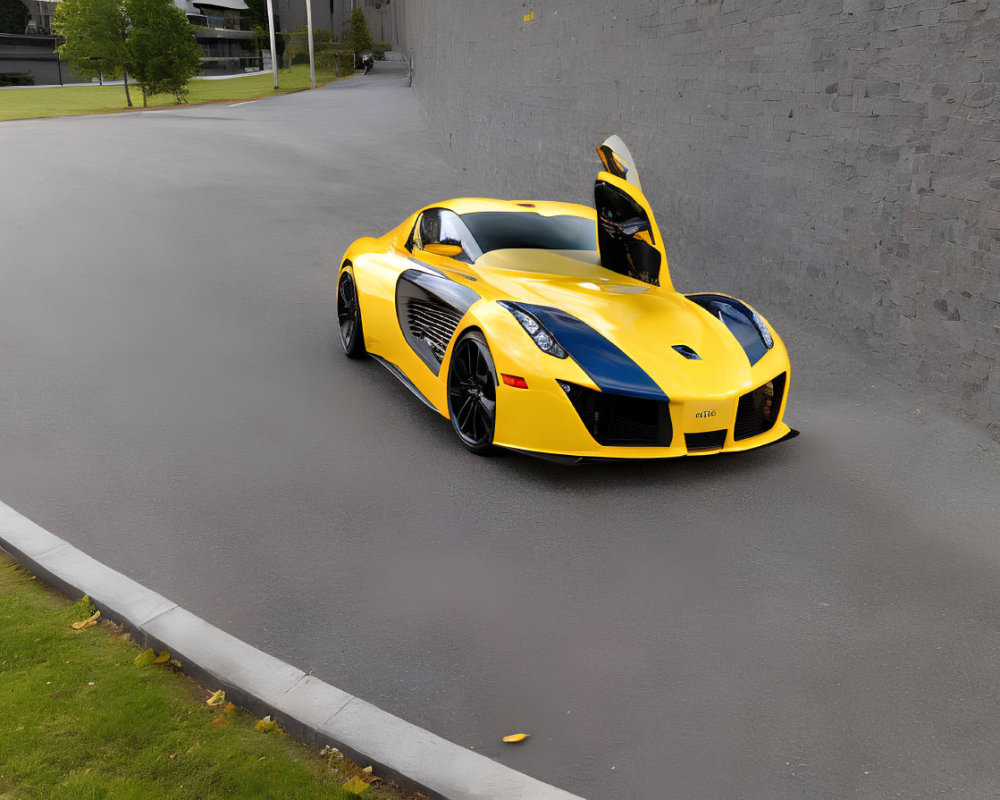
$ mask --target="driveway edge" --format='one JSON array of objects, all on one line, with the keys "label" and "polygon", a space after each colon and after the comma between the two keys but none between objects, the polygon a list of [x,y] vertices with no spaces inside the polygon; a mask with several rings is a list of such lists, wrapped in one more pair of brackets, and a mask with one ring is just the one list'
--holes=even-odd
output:
[{"label": "driveway edge", "polygon": [[380,775],[441,800],[582,800],[578,796],[544,783],[411,724],[255,648],[199,618],[167,599],[98,561],[0,502],[0,547],[30,572],[72,598],[87,594],[103,616],[128,628],[141,646],[167,650],[183,664],[183,669],[206,687],[225,689],[229,698],[258,716],[269,714],[293,737],[311,744],[332,743],[358,763],[372,764]]}]

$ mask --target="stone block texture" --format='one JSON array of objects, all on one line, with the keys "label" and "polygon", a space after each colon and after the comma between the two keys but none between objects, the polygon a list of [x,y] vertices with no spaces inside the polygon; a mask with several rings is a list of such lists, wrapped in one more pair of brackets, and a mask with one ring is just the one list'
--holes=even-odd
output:
[{"label": "stone block texture", "polygon": [[666,243],[674,283],[683,291],[722,290],[740,295],[763,310],[780,330],[782,320],[799,319],[867,352],[903,385],[924,384],[1000,438],[1000,0],[427,0],[403,0],[403,40],[413,59],[413,85],[453,160],[491,194],[513,198],[568,199],[591,203],[597,144],[612,132],[629,142]]}]

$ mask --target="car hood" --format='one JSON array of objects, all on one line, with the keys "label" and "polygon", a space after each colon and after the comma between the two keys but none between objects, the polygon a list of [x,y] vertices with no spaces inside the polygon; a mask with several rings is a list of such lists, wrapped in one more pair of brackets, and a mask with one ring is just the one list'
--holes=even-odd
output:
[{"label": "car hood", "polygon": [[[728,397],[754,387],[751,365],[742,347],[721,321],[680,293],[634,280],[599,267],[596,253],[575,251],[502,250],[489,252],[474,264],[478,279],[491,287],[493,297],[525,304],[553,307],[569,313],[603,335],[645,371],[669,397]],[[691,350],[698,358],[688,358],[674,347]]]}]

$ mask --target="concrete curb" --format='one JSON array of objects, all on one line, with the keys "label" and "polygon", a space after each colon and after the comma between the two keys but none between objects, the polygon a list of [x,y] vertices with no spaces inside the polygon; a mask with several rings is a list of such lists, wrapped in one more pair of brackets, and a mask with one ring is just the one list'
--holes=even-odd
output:
[{"label": "concrete curb", "polygon": [[225,689],[228,696],[257,715],[271,714],[292,736],[311,743],[332,743],[357,762],[375,765],[376,774],[395,780],[405,786],[443,800],[581,800],[577,796],[537,780],[445,740],[330,685],[218,629],[165,598],[99,562],[0,502],[0,547],[38,577],[73,598],[87,593],[103,615],[129,628],[142,646],[167,649],[184,664],[184,670],[208,687]]}]

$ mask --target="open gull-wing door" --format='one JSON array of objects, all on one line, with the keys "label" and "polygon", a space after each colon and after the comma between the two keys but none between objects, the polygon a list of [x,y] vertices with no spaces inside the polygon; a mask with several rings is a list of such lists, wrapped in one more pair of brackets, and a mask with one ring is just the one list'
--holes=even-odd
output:
[{"label": "open gull-wing door", "polygon": [[637,190],[642,191],[637,168],[630,152],[624,142],[616,135],[611,135],[599,147],[597,151],[606,171],[617,177],[629,181]]},{"label": "open gull-wing door", "polygon": [[631,154],[618,136],[611,136],[597,150],[606,169],[598,174],[595,186],[595,207],[597,212],[598,242],[601,264],[605,268],[656,286],[669,285],[669,274],[666,269],[666,258],[661,237],[650,207],[642,192],[638,176]]}]

